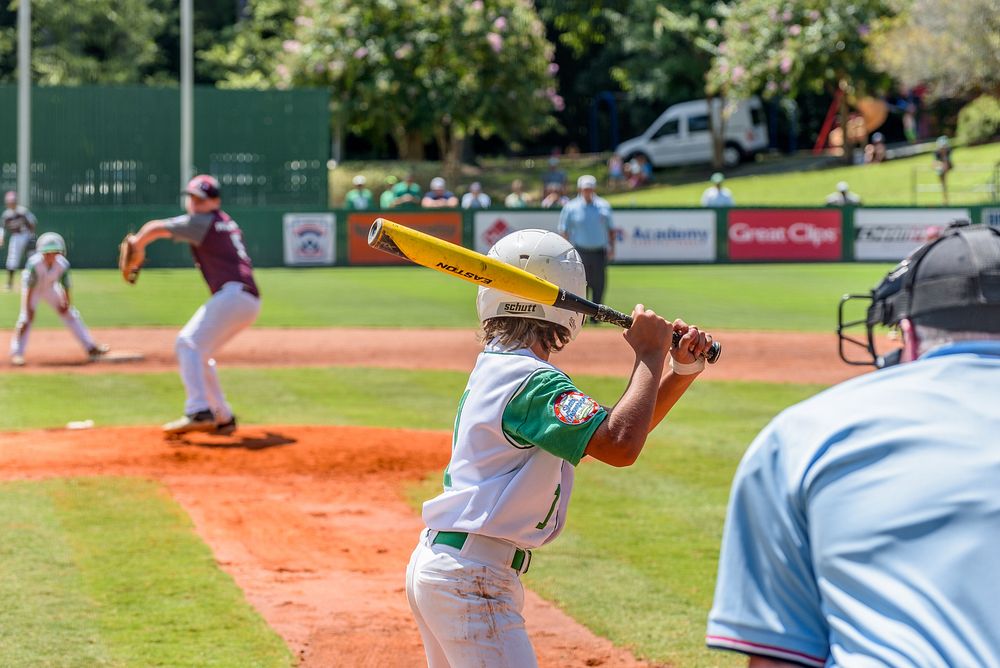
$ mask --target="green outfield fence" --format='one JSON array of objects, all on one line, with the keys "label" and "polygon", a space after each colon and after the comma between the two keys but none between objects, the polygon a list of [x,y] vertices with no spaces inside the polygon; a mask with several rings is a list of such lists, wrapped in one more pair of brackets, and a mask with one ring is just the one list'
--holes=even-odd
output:
[{"label": "green outfield fence", "polygon": [[[148,205],[177,205],[180,188],[180,94],[178,88],[85,86],[77,87],[34,87],[32,93],[31,208],[72,207],[80,211],[94,207],[142,207]],[[193,153],[195,172],[214,173],[223,185],[229,206],[326,206],[330,139],[328,91],[315,89],[287,91],[233,91],[198,85],[194,90]],[[0,190],[16,190],[17,86],[0,86]]]},{"label": "green outfield fence", "polygon": [[[973,222],[1000,226],[1000,206],[958,207],[965,215],[952,214],[945,208],[897,207],[871,207],[842,209],[787,207],[720,209],[707,212],[715,237],[711,254],[688,262],[736,262],[885,261],[894,259],[894,243],[902,243],[899,249],[918,241],[920,231],[931,224],[940,224],[954,217],[967,217]],[[245,244],[257,267],[284,266],[284,216],[290,213],[330,213],[335,217],[335,265],[362,264],[394,258],[377,253],[352,261],[352,254],[365,244],[367,225],[381,214],[409,225],[406,212],[376,211],[362,212],[300,206],[230,206],[226,194],[224,209],[239,223],[244,232]],[[160,206],[37,207],[35,211],[39,221],[39,231],[57,231],[66,238],[73,266],[81,268],[109,268],[117,266],[117,244],[126,232],[136,230],[147,220],[181,214],[178,203]],[[746,245],[740,255],[732,232],[736,221],[763,221],[763,239],[780,228],[782,217],[794,221],[825,220],[838,235],[823,256],[795,254],[784,257],[748,257]],[[547,216],[547,222],[528,225],[553,228],[559,212],[527,209],[475,211],[456,210],[412,211],[408,215],[449,218],[455,230],[453,237],[468,247],[484,251],[483,225],[476,225],[476,216],[489,216],[488,221],[506,220],[516,227],[516,216]],[[615,208],[616,223],[628,227],[648,219],[652,226],[694,213],[706,214],[702,209],[657,209]],[[148,267],[184,267],[192,265],[187,245],[161,242],[149,247]],[[894,224],[923,216],[937,217],[936,221],[907,229]],[[858,238],[859,234],[873,235],[873,230],[885,240],[866,247]],[[672,263],[686,260],[652,258],[632,261],[638,264]],[[876,248],[883,242],[887,255],[864,256],[865,248]],[[915,235],[901,242],[893,242],[893,236],[911,232]],[[809,251],[814,250],[809,243],[799,245]],[[632,224],[630,216],[641,221]]]}]

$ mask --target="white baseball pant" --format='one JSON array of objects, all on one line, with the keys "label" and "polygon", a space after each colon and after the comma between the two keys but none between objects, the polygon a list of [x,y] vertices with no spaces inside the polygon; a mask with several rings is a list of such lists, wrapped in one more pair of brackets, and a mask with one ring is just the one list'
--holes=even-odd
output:
[{"label": "white baseball pant", "polygon": [[28,299],[28,292],[27,288],[22,288],[20,313],[12,337],[10,347],[10,354],[24,356],[32,323],[28,316],[29,310],[34,312],[42,299],[48,302],[59,315],[63,322],[87,351],[93,348],[95,344],[77,309],[72,306],[63,313],[59,313],[60,307],[65,303],[66,295],[62,285],[56,283],[50,289],[37,288],[31,291],[30,305]]},{"label": "white baseball pant", "polygon": [[198,309],[178,335],[175,346],[181,377],[186,390],[185,415],[191,415],[203,410],[211,410],[219,422],[228,421],[232,416],[232,409],[226,400],[220,384],[213,355],[224,344],[256,320],[260,309],[260,299],[244,291],[242,282],[228,282]]},{"label": "white baseball pant", "polygon": [[8,248],[6,262],[6,270],[15,271],[20,268],[23,257],[31,237],[31,232],[24,231],[10,234],[7,239]]},{"label": "white baseball pant", "polygon": [[423,640],[428,668],[464,668],[468,666],[487,668],[537,668],[537,662],[522,616],[524,592],[518,573],[508,565],[494,557],[489,543],[501,541],[471,535],[461,550],[442,544],[430,544],[434,532],[424,530],[408,565],[406,588],[409,603]]}]

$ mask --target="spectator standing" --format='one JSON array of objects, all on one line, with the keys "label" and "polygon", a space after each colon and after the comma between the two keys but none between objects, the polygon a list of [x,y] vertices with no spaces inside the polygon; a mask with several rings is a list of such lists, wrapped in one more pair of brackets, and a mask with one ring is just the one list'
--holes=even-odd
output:
[{"label": "spectator standing", "polygon": [[507,195],[504,201],[504,206],[508,208],[524,208],[528,206],[529,202],[529,197],[523,191],[523,182],[519,179],[515,179],[511,185],[511,193]]},{"label": "spectator standing", "polygon": [[569,198],[564,194],[562,189],[558,185],[553,183],[546,186],[543,198],[540,203],[541,208],[562,208],[565,204],[569,202]]},{"label": "spectator standing", "polygon": [[393,189],[394,198],[393,208],[415,208],[421,206],[421,198],[422,190],[420,186],[416,181],[414,172],[410,171],[405,175],[405,180],[395,185]]},{"label": "spectator standing", "polygon": [[392,175],[388,175],[385,180],[385,190],[380,194],[379,204],[381,209],[388,209],[393,207],[396,197],[393,190],[398,181],[396,177]]},{"label": "spectator standing", "polygon": [[445,179],[441,177],[434,177],[430,183],[430,190],[423,197],[421,201],[421,205],[426,208],[440,208],[457,207],[459,204],[459,200],[452,192],[447,190]]},{"label": "spectator standing", "polygon": [[470,186],[468,192],[464,194],[461,200],[461,207],[465,209],[482,209],[489,208],[492,203],[491,199],[482,189],[480,182],[473,182]]},{"label": "spectator standing", "polygon": [[953,168],[951,157],[951,149],[948,138],[942,135],[937,140],[933,158],[934,162],[934,170],[940,180],[944,204],[948,204],[947,175]]},{"label": "spectator standing", "polygon": [[880,163],[886,161],[886,148],[882,132],[875,132],[871,138],[871,142],[865,146],[865,163]]},{"label": "spectator standing", "polygon": [[25,207],[18,204],[16,191],[8,191],[5,195],[5,208],[2,215],[2,226],[0,226],[0,247],[4,243],[5,237],[8,244],[6,262],[7,275],[6,291],[12,291],[14,274],[20,267],[31,240],[36,231],[37,223],[35,216]]},{"label": "spectator standing", "polygon": [[846,181],[839,181],[836,186],[836,191],[828,195],[825,202],[827,206],[860,206],[862,202],[860,196],[850,190],[849,185]]},{"label": "spectator standing", "polygon": [[356,175],[353,179],[352,183],[354,187],[346,193],[345,204],[346,208],[356,210],[370,209],[373,208],[373,197],[371,191],[366,188],[366,177],[363,175]]},{"label": "spectator standing", "polygon": [[723,536],[717,583],[706,638],[709,647],[749,653],[751,667],[836,666],[994,666],[1000,656],[1000,580],[995,569],[1000,548],[1000,449],[996,448],[1000,422],[1000,306],[1000,230],[973,225],[949,229],[901,263],[872,292],[867,324],[869,337],[875,327],[896,326],[902,334],[901,364],[847,381],[784,411],[762,430],[743,457],[734,478]]},{"label": "spectator standing", "polygon": [[608,186],[610,190],[616,190],[624,188],[626,184],[625,163],[621,155],[613,153],[608,161]]},{"label": "spectator standing", "polygon": [[560,168],[560,161],[558,157],[553,156],[548,159],[548,167],[547,171],[543,173],[542,182],[543,192],[545,192],[550,185],[556,185],[561,192],[565,192],[568,184],[566,172]]},{"label": "spectator standing", "polygon": [[904,134],[907,142],[911,144],[916,143],[918,137],[917,128],[917,107],[915,101],[909,100],[904,105],[902,122]]},{"label": "spectator standing", "polygon": [[706,207],[730,207],[734,206],[734,202],[732,194],[729,189],[724,187],[724,175],[720,172],[715,172],[710,178],[711,185],[704,191],[701,197],[701,206]]},{"label": "spectator standing", "polygon": [[596,177],[589,175],[583,175],[577,180],[578,195],[562,208],[557,231],[574,246],[580,254],[584,265],[590,298],[597,303],[602,303],[606,282],[606,272],[609,261],[613,259],[615,242],[611,206],[607,201],[596,195]]}]

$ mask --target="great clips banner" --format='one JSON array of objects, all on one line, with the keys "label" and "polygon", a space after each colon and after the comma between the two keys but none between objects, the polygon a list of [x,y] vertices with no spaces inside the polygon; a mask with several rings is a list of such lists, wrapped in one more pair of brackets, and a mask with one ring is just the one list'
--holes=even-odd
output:
[{"label": "great clips banner", "polygon": [[841,210],[777,209],[772,210],[754,209],[735,209],[729,211],[727,224],[729,259],[737,261],[836,261],[843,258]]}]

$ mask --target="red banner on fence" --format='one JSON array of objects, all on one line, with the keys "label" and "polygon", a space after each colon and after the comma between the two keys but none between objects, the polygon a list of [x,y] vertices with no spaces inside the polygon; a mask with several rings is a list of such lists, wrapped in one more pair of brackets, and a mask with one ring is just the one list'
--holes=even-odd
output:
[{"label": "red banner on fence", "polygon": [[789,210],[785,209],[765,210],[744,210],[736,209],[728,212],[728,254],[730,259],[767,261],[774,260],[814,260],[834,261],[842,259],[842,212],[838,210]]},{"label": "red banner on fence", "polygon": [[[462,217],[460,212],[416,212],[388,211],[386,217],[400,224],[459,245],[462,245]],[[407,264],[406,260],[368,246],[368,234],[373,222],[380,214],[375,213],[351,214],[347,217],[348,235],[348,264]]]}]

